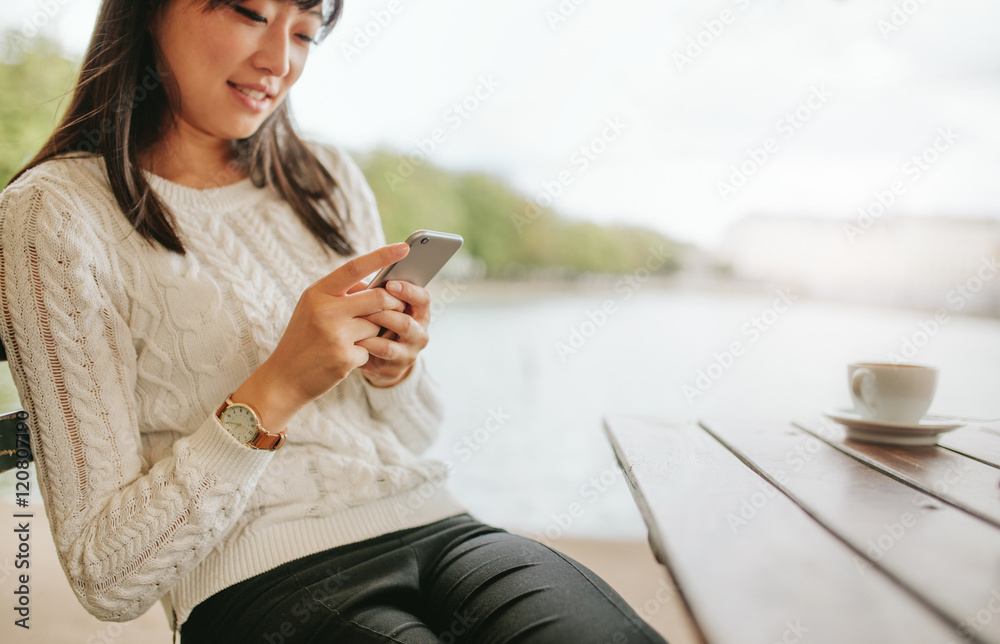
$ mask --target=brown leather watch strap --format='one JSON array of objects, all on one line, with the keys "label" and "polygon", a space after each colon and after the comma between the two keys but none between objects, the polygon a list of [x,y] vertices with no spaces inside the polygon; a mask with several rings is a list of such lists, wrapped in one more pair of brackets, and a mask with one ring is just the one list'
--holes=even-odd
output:
[{"label": "brown leather watch strap", "polygon": [[276,434],[268,432],[262,428],[258,427],[258,435],[248,444],[255,448],[273,451],[279,449],[285,441],[286,437],[286,429]]},{"label": "brown leather watch strap", "polygon": [[231,400],[231,393],[217,410],[215,415],[218,418],[227,407],[232,405],[239,404],[248,407],[252,412],[257,420],[257,434],[247,445],[253,448],[274,451],[278,449],[285,443],[287,428],[284,429],[277,433],[272,433],[263,428],[260,421],[260,415],[254,407],[247,403],[236,403]]}]

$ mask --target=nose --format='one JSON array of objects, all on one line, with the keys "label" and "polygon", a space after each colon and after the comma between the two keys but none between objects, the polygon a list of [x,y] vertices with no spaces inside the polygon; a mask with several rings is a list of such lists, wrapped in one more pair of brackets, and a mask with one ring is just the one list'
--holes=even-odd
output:
[{"label": "nose", "polygon": [[266,30],[259,42],[259,46],[252,61],[256,68],[272,76],[283,77],[289,73],[291,68],[290,53],[290,35],[283,30],[271,28]]}]

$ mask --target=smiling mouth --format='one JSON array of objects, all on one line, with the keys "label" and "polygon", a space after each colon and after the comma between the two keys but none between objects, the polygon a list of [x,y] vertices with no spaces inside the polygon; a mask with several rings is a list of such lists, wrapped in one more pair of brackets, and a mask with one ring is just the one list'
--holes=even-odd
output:
[{"label": "smiling mouth", "polygon": [[242,93],[255,100],[263,100],[270,97],[267,93],[260,91],[247,88],[228,81],[227,82],[229,85]]}]

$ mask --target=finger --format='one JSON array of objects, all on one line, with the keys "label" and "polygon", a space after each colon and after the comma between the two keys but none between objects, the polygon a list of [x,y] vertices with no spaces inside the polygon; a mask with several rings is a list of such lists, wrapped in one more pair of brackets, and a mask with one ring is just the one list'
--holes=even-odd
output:
[{"label": "finger", "polygon": [[356,346],[362,347],[373,357],[389,363],[397,362],[406,358],[409,356],[409,351],[400,343],[387,340],[384,338],[374,337],[359,341]]},{"label": "finger", "polygon": [[366,290],[345,296],[349,304],[347,310],[350,315],[357,317],[362,317],[382,311],[389,310],[403,312],[406,308],[406,303],[391,295],[384,288],[366,289]]},{"label": "finger", "polygon": [[350,346],[360,340],[371,337],[375,337],[381,328],[381,326],[363,317],[355,317],[343,322],[343,325],[336,332],[332,332],[325,338],[327,342]]},{"label": "finger", "polygon": [[396,333],[400,342],[422,348],[426,346],[428,342],[427,331],[411,315],[394,311],[382,311],[365,317],[366,320],[385,328],[392,332]]},{"label": "finger", "polygon": [[368,363],[371,358],[371,355],[367,348],[359,344],[356,344],[352,347],[351,347],[348,353],[350,359],[350,363],[355,369],[362,367]]},{"label": "finger", "polygon": [[390,310],[402,312],[406,310],[407,304],[381,287],[369,290],[363,296],[359,294],[351,297],[356,297],[366,302],[368,306],[376,307],[373,312],[384,310]]},{"label": "finger", "polygon": [[425,288],[406,282],[398,280],[392,280],[386,284],[387,291],[394,296],[410,304],[413,311],[419,311],[423,312],[430,309],[431,297],[429,291]]},{"label": "finger", "polygon": [[322,292],[332,295],[345,295],[365,277],[370,274],[392,264],[406,256],[409,250],[408,244],[402,242],[379,248],[366,254],[355,257],[319,280],[315,284]]},{"label": "finger", "polygon": [[414,318],[416,322],[425,328],[429,326],[431,318],[431,296],[427,289],[406,282],[393,280],[386,285],[389,292],[398,298],[408,303],[409,308],[405,311]]}]

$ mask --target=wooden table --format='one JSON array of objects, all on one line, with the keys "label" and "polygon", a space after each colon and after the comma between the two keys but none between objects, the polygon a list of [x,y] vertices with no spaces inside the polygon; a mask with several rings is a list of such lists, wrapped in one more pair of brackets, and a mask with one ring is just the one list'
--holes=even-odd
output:
[{"label": "wooden table", "polygon": [[720,419],[674,423],[651,418],[613,417],[605,420],[605,428],[647,526],[654,555],[671,573],[704,639],[711,644],[834,643],[1000,643],[1000,431],[972,425],[941,436],[938,447],[886,447],[846,440],[841,426],[823,418],[802,422]]}]

